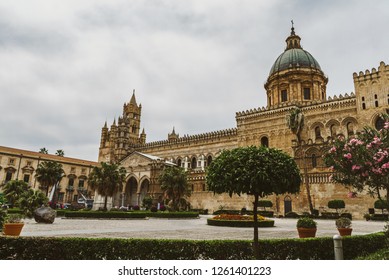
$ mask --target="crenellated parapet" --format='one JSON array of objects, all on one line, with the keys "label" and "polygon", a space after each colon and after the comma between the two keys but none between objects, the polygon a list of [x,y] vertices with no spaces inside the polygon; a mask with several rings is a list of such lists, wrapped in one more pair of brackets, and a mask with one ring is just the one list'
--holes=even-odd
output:
[{"label": "crenellated parapet", "polygon": [[271,117],[275,117],[284,116],[285,112],[296,106],[302,108],[303,111],[312,110],[323,108],[340,106],[342,107],[347,106],[355,106],[355,95],[352,91],[350,94],[346,93],[344,95],[340,94],[339,96],[335,95],[332,97],[328,96],[326,101],[312,101],[308,102],[302,106],[297,102],[291,102],[283,103],[272,106],[266,108],[264,107],[251,109],[246,111],[236,112],[236,119],[245,119],[257,117],[262,117],[266,116],[267,118]]},{"label": "crenellated parapet", "polygon": [[216,131],[205,133],[193,135],[185,135],[181,137],[173,138],[175,139],[157,141],[146,143],[141,145],[137,145],[136,148],[142,149],[143,148],[152,148],[171,145],[174,144],[190,144],[194,142],[212,140],[218,140],[221,138],[229,137],[233,137],[237,136],[237,129],[235,128],[230,128],[232,129],[228,129]]},{"label": "crenellated parapet", "polygon": [[389,79],[389,65],[387,65],[382,61],[381,61],[377,71],[375,67],[370,70],[365,70],[365,72],[360,71],[358,75],[355,71],[353,74],[354,83],[357,83],[371,81],[379,79],[382,77],[388,79]]},{"label": "crenellated parapet", "polygon": [[[376,110],[381,108],[385,109],[389,104],[389,65],[387,65],[383,62],[381,62],[377,70],[375,67],[370,70],[365,70],[365,72],[354,73],[353,76],[355,91],[357,99],[357,106],[359,114],[363,112],[366,114],[365,112],[372,110]],[[367,114],[365,120],[369,120]]]}]

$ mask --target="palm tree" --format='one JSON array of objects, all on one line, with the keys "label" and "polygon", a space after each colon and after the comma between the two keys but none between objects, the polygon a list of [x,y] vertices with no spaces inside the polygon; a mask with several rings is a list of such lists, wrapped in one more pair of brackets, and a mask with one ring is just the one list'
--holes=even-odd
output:
[{"label": "palm tree", "polygon": [[40,184],[42,188],[46,190],[46,196],[48,196],[49,191],[49,187],[59,183],[62,178],[64,177],[64,173],[65,173],[62,167],[62,164],[52,161],[43,161],[38,165],[35,176],[37,180]]},{"label": "palm tree", "polygon": [[166,167],[160,175],[159,178],[159,183],[161,184],[161,188],[164,192],[166,197],[171,200],[174,210],[179,210],[182,205],[184,204],[186,196],[190,196],[191,192],[188,187],[187,178],[187,174],[183,168],[175,166],[171,167]]},{"label": "palm tree", "polygon": [[301,136],[301,132],[304,126],[304,116],[300,108],[296,107],[296,108],[292,109],[290,113],[291,114],[286,115],[286,119],[288,127],[291,129],[292,133],[296,135],[298,146],[302,152],[303,169],[304,173],[305,181],[305,188],[307,193],[307,197],[310,210],[312,214],[314,210],[310,192],[310,188],[309,184],[307,168],[305,158],[305,151],[302,145]]},{"label": "palm tree", "polygon": [[62,149],[58,149],[60,150],[57,150],[55,154],[58,156],[64,157],[65,154],[63,150]]},{"label": "palm tree", "polygon": [[119,165],[102,162],[100,167],[95,166],[90,174],[88,179],[88,183],[92,191],[96,191],[100,195],[105,197],[104,202],[104,210],[107,210],[107,205],[108,197],[112,197],[115,194],[122,189],[123,184],[125,180],[126,173],[126,169],[123,167],[119,167]]},{"label": "palm tree", "polygon": [[11,205],[15,205],[19,199],[21,195],[29,189],[28,184],[25,182],[21,180],[12,180],[8,182],[7,182],[3,188],[3,193],[5,197]]},{"label": "palm tree", "polygon": [[48,199],[45,195],[44,193],[39,190],[28,189],[28,190],[22,193],[18,201],[19,206],[27,217],[33,217],[34,210],[47,203]]},{"label": "palm tree", "polygon": [[48,150],[44,147],[42,147],[41,149],[40,147],[39,153],[46,154],[48,154]]}]

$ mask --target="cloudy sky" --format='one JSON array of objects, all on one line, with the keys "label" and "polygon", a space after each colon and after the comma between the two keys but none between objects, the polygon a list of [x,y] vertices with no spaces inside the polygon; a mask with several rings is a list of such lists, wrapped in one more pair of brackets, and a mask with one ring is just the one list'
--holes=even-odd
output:
[{"label": "cloudy sky", "polygon": [[327,94],[330,96],[354,92],[352,74],[366,69],[377,68],[381,60],[389,64],[389,0],[366,1],[334,0],[323,1],[295,0],[184,0],[144,0],[84,0],[0,0],[0,145],[36,151],[45,146],[51,154],[62,148],[67,156],[97,161],[101,129],[105,121],[110,125],[122,112],[123,103],[129,101],[135,88],[138,103],[142,104],[142,124],[147,134],[147,141],[165,140],[174,126],[179,135],[190,135],[235,127],[235,112],[266,106],[264,85],[273,62],[284,51],[286,38],[290,33],[291,19],[294,20],[296,33],[302,37],[302,46],[316,58],[329,79]]}]

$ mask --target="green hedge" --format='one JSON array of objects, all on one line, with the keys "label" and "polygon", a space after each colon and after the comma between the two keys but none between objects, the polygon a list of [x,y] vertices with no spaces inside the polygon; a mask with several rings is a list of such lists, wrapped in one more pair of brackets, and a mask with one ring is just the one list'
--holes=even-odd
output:
[{"label": "green hedge", "polygon": [[199,213],[197,212],[150,212],[146,213],[147,217],[162,218],[197,218],[199,217]]},{"label": "green hedge", "polygon": [[[254,225],[254,221],[249,221],[229,220],[221,220],[211,219],[207,219],[207,224],[212,226],[216,226],[235,227],[253,227]],[[265,221],[259,221],[258,224],[259,227],[273,227],[274,225],[274,220],[267,220]]]},{"label": "green hedge", "polygon": [[[63,214],[66,218],[91,218],[114,219],[123,219],[144,218],[148,217],[163,218],[195,218],[199,217],[199,212],[162,212],[140,211],[110,211],[106,212],[100,211],[70,211],[66,210]],[[58,211],[57,214],[58,216]]]},{"label": "green hedge", "polygon": [[374,221],[388,221],[388,214],[374,214],[370,216],[370,219]]},{"label": "green hedge", "polygon": [[95,218],[99,219],[101,218],[105,219],[110,218],[115,219],[135,219],[133,218],[140,219],[144,219],[147,217],[145,212],[123,212],[117,211],[113,212],[93,211],[68,211],[66,212],[65,213],[65,217],[68,218]]},{"label": "green hedge", "polygon": [[[31,260],[115,260],[123,259],[128,260],[157,260],[161,259],[170,260],[180,260],[212,259],[223,260],[227,259],[236,260],[253,259],[252,242],[247,240],[214,240],[210,241],[188,240],[131,239],[95,238],[74,238],[12,237],[0,236],[0,259]],[[324,238],[288,239],[280,239],[260,240],[260,259],[279,260],[297,259],[306,260],[314,259],[325,260],[334,260],[333,238],[328,237]],[[353,259],[371,254],[387,247],[386,238],[383,232],[367,235],[350,236],[343,239],[344,259]]]}]

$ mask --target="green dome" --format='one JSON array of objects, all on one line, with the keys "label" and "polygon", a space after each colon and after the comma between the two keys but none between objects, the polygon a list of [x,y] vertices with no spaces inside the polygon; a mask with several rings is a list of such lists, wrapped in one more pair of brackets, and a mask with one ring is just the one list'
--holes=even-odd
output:
[{"label": "green dome", "polygon": [[269,75],[273,74],[280,71],[299,67],[316,69],[321,71],[320,65],[316,60],[310,53],[306,51],[301,48],[292,48],[288,49],[279,56],[274,63],[270,71]]}]

